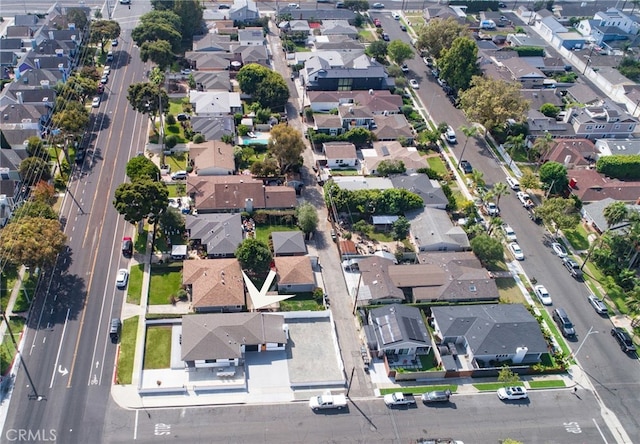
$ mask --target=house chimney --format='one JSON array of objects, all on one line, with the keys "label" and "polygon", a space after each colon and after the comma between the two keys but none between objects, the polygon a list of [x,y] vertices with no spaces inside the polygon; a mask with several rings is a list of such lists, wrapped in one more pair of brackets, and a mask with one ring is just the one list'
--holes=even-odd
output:
[{"label": "house chimney", "polygon": [[37,69],[40,69],[40,60],[41,59],[38,58],[34,59],[34,63],[35,63]]},{"label": "house chimney", "polygon": [[16,97],[19,104],[23,104],[23,96],[21,91],[17,91],[19,92],[16,92]]}]

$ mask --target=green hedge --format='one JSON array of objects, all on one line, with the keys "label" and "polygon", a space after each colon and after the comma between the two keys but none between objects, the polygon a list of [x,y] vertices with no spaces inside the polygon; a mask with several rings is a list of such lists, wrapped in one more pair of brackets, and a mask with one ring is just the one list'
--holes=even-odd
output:
[{"label": "green hedge", "polygon": [[612,178],[616,178],[622,180],[629,180],[640,179],[640,155],[613,155],[599,158],[596,164],[596,168],[598,172]]}]

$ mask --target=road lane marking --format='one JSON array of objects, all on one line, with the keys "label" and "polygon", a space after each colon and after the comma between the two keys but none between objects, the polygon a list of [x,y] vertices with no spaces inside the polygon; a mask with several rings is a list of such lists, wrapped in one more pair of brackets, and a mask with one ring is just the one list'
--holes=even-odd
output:
[{"label": "road lane marking", "polygon": [[56,373],[57,373],[59,359],[61,351],[62,346],[64,342],[64,338],[69,317],[70,312],[70,308],[68,308],[67,311],[66,317],[59,345],[55,363],[54,362],[54,367],[49,388],[51,389],[53,385]]},{"label": "road lane marking", "polygon": [[139,410],[136,410],[135,417],[134,428],[133,439],[136,440],[137,438],[137,434],[139,415]]},{"label": "road lane marking", "polygon": [[595,426],[602,438],[602,439],[605,444],[608,444],[608,442],[602,431],[598,425],[595,418],[592,418],[592,420]]}]

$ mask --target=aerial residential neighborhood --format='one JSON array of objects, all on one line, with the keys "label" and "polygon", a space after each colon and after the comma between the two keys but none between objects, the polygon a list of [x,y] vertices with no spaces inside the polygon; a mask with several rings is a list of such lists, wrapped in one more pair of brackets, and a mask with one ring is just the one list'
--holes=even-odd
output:
[{"label": "aerial residential neighborhood", "polygon": [[640,341],[639,250],[640,205],[639,12],[636,2],[370,2],[363,0],[300,2],[118,0],[22,4],[9,0],[0,19],[0,294],[0,420],[3,442],[151,442],[164,435],[200,442],[405,442],[420,443],[639,442],[638,399],[634,394],[640,378],[636,348]]}]

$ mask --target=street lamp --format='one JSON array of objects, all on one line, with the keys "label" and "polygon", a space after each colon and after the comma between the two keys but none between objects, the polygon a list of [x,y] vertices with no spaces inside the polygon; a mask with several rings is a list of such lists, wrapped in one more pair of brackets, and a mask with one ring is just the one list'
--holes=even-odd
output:
[{"label": "street lamp", "polygon": [[583,339],[575,353],[573,355],[574,360],[589,336],[592,334],[596,334],[600,332],[599,331],[595,331],[594,332],[593,327],[592,325]]}]

